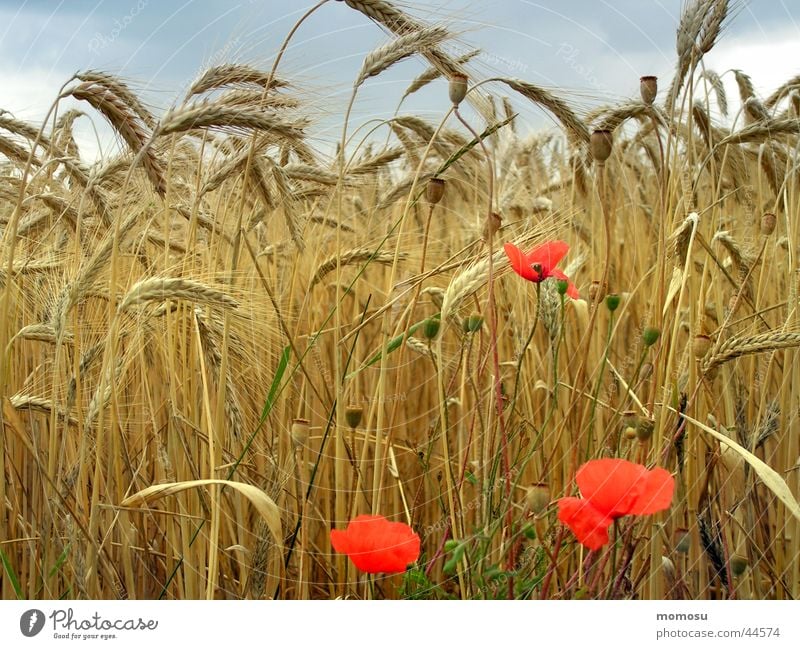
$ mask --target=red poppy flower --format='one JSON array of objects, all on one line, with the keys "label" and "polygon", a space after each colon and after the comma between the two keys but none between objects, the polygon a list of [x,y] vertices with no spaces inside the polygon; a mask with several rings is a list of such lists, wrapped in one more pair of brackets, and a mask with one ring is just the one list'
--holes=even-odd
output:
[{"label": "red poppy flower", "polygon": [[524,279],[538,283],[550,277],[567,281],[567,295],[574,299],[578,299],[579,295],[576,287],[562,271],[555,267],[569,249],[569,245],[563,241],[551,241],[537,246],[529,254],[524,254],[518,247],[511,243],[503,244],[513,270]]},{"label": "red poppy flower", "polygon": [[360,515],[348,523],[346,530],[331,530],[330,535],[331,543],[335,551],[348,555],[358,569],[367,573],[393,573],[404,572],[409,564],[413,563],[418,559],[420,552],[420,538],[407,524],[388,521],[384,516]]},{"label": "red poppy flower", "polygon": [[596,550],[608,542],[608,529],[614,519],[627,515],[649,515],[668,508],[671,504],[674,490],[674,478],[663,468],[647,469],[643,466],[625,460],[607,458],[587,462],[577,470],[576,479],[582,498],[566,497],[558,501],[558,518],[570,528],[581,543],[591,550]]}]

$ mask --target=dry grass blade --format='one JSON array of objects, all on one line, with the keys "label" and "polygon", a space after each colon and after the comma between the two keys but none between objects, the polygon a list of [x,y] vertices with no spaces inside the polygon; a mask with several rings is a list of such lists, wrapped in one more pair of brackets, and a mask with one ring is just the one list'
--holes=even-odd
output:
[{"label": "dry grass blade", "polygon": [[754,470],[764,484],[786,507],[789,512],[800,521],[800,506],[786,483],[777,472],[759,458],[730,438],[718,432],[696,420],[682,413],[683,418],[720,442],[741,456]]},{"label": "dry grass blade", "polygon": [[238,302],[223,292],[196,281],[182,278],[151,278],[137,282],[128,292],[120,304],[119,311],[123,312],[133,306],[146,302],[171,300],[184,300],[229,308],[238,308]]},{"label": "dry grass blade", "polygon": [[245,483],[226,480],[212,479],[204,479],[154,485],[146,488],[122,500],[121,507],[135,507],[149,504],[156,500],[193,488],[214,485],[229,487],[247,498],[254,506],[266,523],[275,543],[281,549],[283,545],[283,539],[280,512],[276,504],[266,493],[254,486]]}]

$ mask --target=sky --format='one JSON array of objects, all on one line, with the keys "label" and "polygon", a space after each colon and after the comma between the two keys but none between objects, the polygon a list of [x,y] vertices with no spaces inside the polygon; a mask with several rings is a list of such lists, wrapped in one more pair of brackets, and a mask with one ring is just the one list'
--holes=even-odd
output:
[{"label": "sky", "polygon": [[[78,70],[100,69],[123,77],[158,113],[179,101],[188,86],[206,67],[227,62],[245,63],[268,69],[287,32],[314,2],[306,0],[243,0],[235,3],[218,0],[0,0],[0,107],[20,119],[40,120],[58,95],[59,88]],[[397,3],[404,11],[427,22],[445,24],[458,36],[448,47],[455,55],[479,46],[483,51],[473,62],[474,77],[504,76],[517,77],[557,92],[580,110],[638,95],[638,76],[655,74],[666,88],[675,66],[675,33],[683,1],[674,0],[434,0]],[[341,2],[330,0],[299,28],[279,68],[279,75],[292,80],[316,122],[312,133],[322,150],[338,139],[343,111],[364,56],[389,38],[379,27]],[[721,74],[735,67],[747,72],[763,96],[800,71],[800,4],[795,0],[752,0],[736,3],[720,41],[705,59],[705,65]],[[356,101],[353,124],[392,116],[408,83],[427,67],[425,62],[415,57],[364,83]],[[446,83],[441,80],[408,99],[401,111],[437,120],[448,107]],[[78,143],[87,158],[113,152],[118,144],[97,115],[93,121],[79,120]],[[534,131],[549,126],[548,115],[514,97],[522,122]],[[730,96],[736,95],[732,74],[723,74]]]}]

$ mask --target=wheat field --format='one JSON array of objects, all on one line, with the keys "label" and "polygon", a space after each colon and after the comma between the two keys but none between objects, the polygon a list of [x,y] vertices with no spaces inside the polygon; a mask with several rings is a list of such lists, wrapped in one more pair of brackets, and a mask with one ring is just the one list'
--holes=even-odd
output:
[{"label": "wheat field", "polygon": [[[673,78],[641,78],[641,97],[586,111],[560,92],[517,78],[477,75],[470,54],[450,55],[454,35],[447,25],[429,25],[387,0],[344,0],[387,34],[385,44],[367,55],[353,85],[336,152],[317,150],[303,91],[283,72],[294,31],[276,45],[272,65],[218,64],[201,74],[167,112],[155,112],[117,75],[87,70],[65,81],[42,123],[27,123],[0,112],[0,318],[2,443],[0,447],[0,590],[3,598],[72,599],[419,599],[792,599],[800,597],[800,388],[798,290],[800,76],[760,98],[745,71],[712,71],[703,61],[730,19],[728,1],[702,0],[687,4],[678,24]],[[671,508],[652,516],[616,518],[608,546],[589,552],[557,518],[557,500],[574,494],[577,467],[598,458],[620,458],[669,471],[676,482]],[[363,513],[409,524],[421,539],[421,556],[405,573],[364,575],[331,547],[330,530]],[[361,88],[410,57],[428,66],[408,87],[393,118],[359,125],[350,118]],[[560,267],[578,288],[578,300],[563,296],[556,281],[527,282],[511,269],[503,243],[526,249],[557,239],[570,245]],[[121,154],[90,163],[83,157],[72,131],[77,120],[107,122],[123,145]],[[404,112],[402,100],[432,83],[454,105],[434,121]],[[533,132],[518,114],[523,105],[548,113],[558,127]],[[726,98],[722,75],[735,75],[740,97]],[[307,14],[330,10],[324,0]]]}]

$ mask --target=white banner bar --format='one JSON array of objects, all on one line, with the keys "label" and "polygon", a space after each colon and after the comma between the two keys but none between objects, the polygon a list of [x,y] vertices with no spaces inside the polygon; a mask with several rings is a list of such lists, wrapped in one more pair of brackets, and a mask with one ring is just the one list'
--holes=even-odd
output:
[{"label": "white banner bar", "polygon": [[574,601],[570,602],[538,601],[398,601],[388,602],[340,601],[98,601],[94,602],[0,601],[0,646],[17,648],[84,646],[145,649],[174,646],[225,647],[236,641],[256,642],[258,647],[335,647],[382,649],[445,646],[554,646],[569,647],[584,642],[596,646],[633,647],[799,647],[800,603],[791,601]]}]

